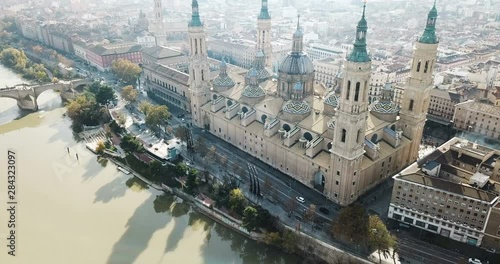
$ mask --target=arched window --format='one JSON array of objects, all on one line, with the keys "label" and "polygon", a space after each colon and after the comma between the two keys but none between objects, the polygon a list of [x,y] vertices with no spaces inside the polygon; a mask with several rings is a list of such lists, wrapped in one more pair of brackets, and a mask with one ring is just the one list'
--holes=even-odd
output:
[{"label": "arched window", "polygon": [[368,86],[368,84],[366,80],[365,82],[362,93],[363,95],[363,101],[366,101],[366,95],[367,93],[365,92]]},{"label": "arched window", "polygon": [[425,64],[424,69],[424,73],[427,73],[429,65],[429,61],[426,61]]},{"label": "arched window", "polygon": [[344,129],[342,129],[341,142],[345,143],[346,141],[346,130]]},{"label": "arched window", "polygon": [[198,54],[198,50],[197,39],[195,39],[195,54]]},{"label": "arched window", "polygon": [[346,99],[349,100],[350,92],[351,81],[348,81],[347,88]]},{"label": "arched window", "polygon": [[419,60],[417,64],[417,68],[416,71],[419,72],[420,70],[421,64],[421,60]]},{"label": "arched window", "polygon": [[356,143],[360,143],[361,134],[361,130],[358,130],[356,139]]},{"label": "arched window", "polygon": [[201,70],[201,78],[203,82],[204,80],[204,70]]},{"label": "arched window", "polygon": [[354,101],[356,101],[357,102],[359,98],[360,86],[360,82],[358,82],[356,83],[355,94]]},{"label": "arched window", "polygon": [[377,134],[373,134],[370,140],[371,142],[376,143],[377,143],[378,137],[378,135]]},{"label": "arched window", "polygon": [[414,104],[414,100],[412,99],[411,98],[409,105],[409,111],[413,111]]}]

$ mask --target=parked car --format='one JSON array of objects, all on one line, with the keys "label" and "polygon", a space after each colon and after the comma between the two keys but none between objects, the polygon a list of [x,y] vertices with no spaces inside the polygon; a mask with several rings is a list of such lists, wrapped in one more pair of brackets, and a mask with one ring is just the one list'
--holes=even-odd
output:
[{"label": "parked car", "polygon": [[482,264],[482,263],[479,259],[473,258],[469,258],[468,261],[469,264]]},{"label": "parked car", "polygon": [[298,202],[303,203],[305,202],[305,199],[303,197],[297,196],[296,199]]},{"label": "parked car", "polygon": [[186,115],[184,114],[178,114],[177,116],[178,118],[182,118]]},{"label": "parked car", "polygon": [[319,210],[320,212],[326,215],[329,215],[329,210],[328,209],[324,207],[320,207]]}]

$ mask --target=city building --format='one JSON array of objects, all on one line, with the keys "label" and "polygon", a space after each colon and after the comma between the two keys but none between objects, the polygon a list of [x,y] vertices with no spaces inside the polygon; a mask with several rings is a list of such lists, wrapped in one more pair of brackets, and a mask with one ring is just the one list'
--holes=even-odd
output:
[{"label": "city building", "polygon": [[329,87],[336,85],[338,83],[336,81],[341,72],[342,63],[344,58],[339,58],[329,57],[331,58],[320,59],[313,61],[314,68],[315,72],[315,81],[320,82],[324,84]]},{"label": "city building", "polygon": [[[118,59],[126,59],[130,61],[138,64],[142,63],[142,56],[141,52],[142,46],[135,43],[123,42],[124,43],[119,43],[103,45],[95,45],[91,44],[84,47],[85,51],[79,53],[84,55],[86,61],[91,65],[95,67],[100,71],[106,71],[110,70],[113,62]],[[81,50],[81,47],[77,48]]]},{"label": "city building", "polygon": [[388,214],[389,218],[437,234],[471,245],[484,247],[488,249],[500,250],[499,201],[500,189],[498,183],[500,179],[500,151],[483,146],[458,138],[454,138],[441,146],[432,153],[409,166],[394,177],[394,185]]},{"label": "city building", "polygon": [[456,91],[451,91],[443,90],[435,88],[431,90],[431,98],[427,115],[428,118],[435,122],[440,123],[444,125],[449,125],[453,119],[453,117],[455,110],[455,105],[462,102],[462,96]]},{"label": "city building", "polygon": [[464,131],[469,132],[489,138],[493,139],[500,140],[500,107],[491,104],[479,102],[472,100],[468,100],[468,101],[456,104],[453,119],[454,128],[460,131]]},{"label": "city building", "polygon": [[306,52],[313,62],[316,60],[320,60],[330,58],[337,58],[342,57],[343,52],[342,49],[320,44],[311,44],[306,48]]},{"label": "city building", "polygon": [[338,89],[328,89],[324,84],[316,83],[313,62],[304,51],[303,34],[299,22],[293,36],[292,49],[280,63],[276,81],[266,77],[265,58],[261,52],[256,53],[251,69],[246,73],[220,71],[219,80],[211,85],[207,75],[209,71],[204,30],[198,11],[198,2],[194,0],[192,18],[189,24],[190,62],[190,82],[192,121],[195,126],[204,128],[209,132],[294,178],[305,185],[320,191],[329,199],[341,205],[351,204],[361,195],[416,160],[422,136],[432,85],[438,42],[435,32],[437,13],[435,6],[429,12],[425,31],[415,44],[410,76],[406,85],[399,118],[399,109],[389,96],[373,102],[369,109],[368,95],[371,72],[371,61],[366,48],[367,22],[365,18],[365,6],[356,30],[356,38],[352,49],[343,64],[342,79]]}]

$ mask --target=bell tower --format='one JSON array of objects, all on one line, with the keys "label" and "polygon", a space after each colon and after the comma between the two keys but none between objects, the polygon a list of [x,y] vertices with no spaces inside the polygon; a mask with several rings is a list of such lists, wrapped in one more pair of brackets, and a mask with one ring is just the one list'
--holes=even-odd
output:
[{"label": "bell tower", "polygon": [[434,5],[428,14],[426,27],[423,34],[416,42],[414,47],[410,75],[406,83],[400,114],[400,118],[399,128],[402,129],[404,135],[412,140],[408,164],[416,160],[418,155],[419,147],[421,142],[429,104],[430,92],[433,88],[433,72],[436,61],[437,50],[439,42],[435,32],[435,28],[437,16],[436,4],[434,1]]},{"label": "bell tower", "polygon": [[195,126],[202,127],[205,125],[203,117],[201,113],[200,108],[209,101],[210,81],[210,72],[207,52],[206,37],[203,24],[200,19],[197,0],[192,0],[192,17],[188,25],[188,37],[190,54],[189,55],[189,88],[190,92],[192,119]]},{"label": "bell tower", "polygon": [[162,4],[162,0],[154,0],[154,32],[156,44],[158,46],[165,46],[166,44],[166,37],[164,29],[163,13]]},{"label": "bell tower", "polygon": [[268,11],[268,0],[262,0],[261,9],[260,13],[258,17],[257,26],[257,37],[256,52],[262,51],[264,53],[266,60],[266,66],[272,68],[272,56],[271,33],[271,17]]},{"label": "bell tower", "polygon": [[344,63],[344,76],[334,130],[334,136],[332,144],[331,155],[333,171],[333,178],[328,182],[326,187],[330,194],[330,198],[342,205],[346,205],[351,203],[358,198],[358,186],[357,182],[359,177],[361,164],[364,154],[364,143],[366,127],[366,121],[368,113],[368,98],[369,82],[371,74],[371,61],[366,48],[366,44],[367,22],[365,18],[365,13],[366,3],[365,3],[361,20],[357,24],[356,37],[351,54],[347,57]]}]

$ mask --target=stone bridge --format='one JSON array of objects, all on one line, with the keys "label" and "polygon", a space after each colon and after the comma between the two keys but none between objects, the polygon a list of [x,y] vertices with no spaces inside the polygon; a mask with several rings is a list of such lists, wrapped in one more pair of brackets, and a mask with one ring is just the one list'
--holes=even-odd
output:
[{"label": "stone bridge", "polygon": [[25,110],[38,111],[37,97],[45,91],[50,90],[58,91],[62,99],[66,101],[75,97],[75,89],[80,86],[85,85],[90,85],[93,81],[89,79],[76,79],[78,80],[66,81],[61,81],[57,83],[53,83],[38,85],[27,85],[23,84],[17,85],[12,87],[0,88],[0,97],[11,98],[16,100],[18,105],[21,109]]}]

